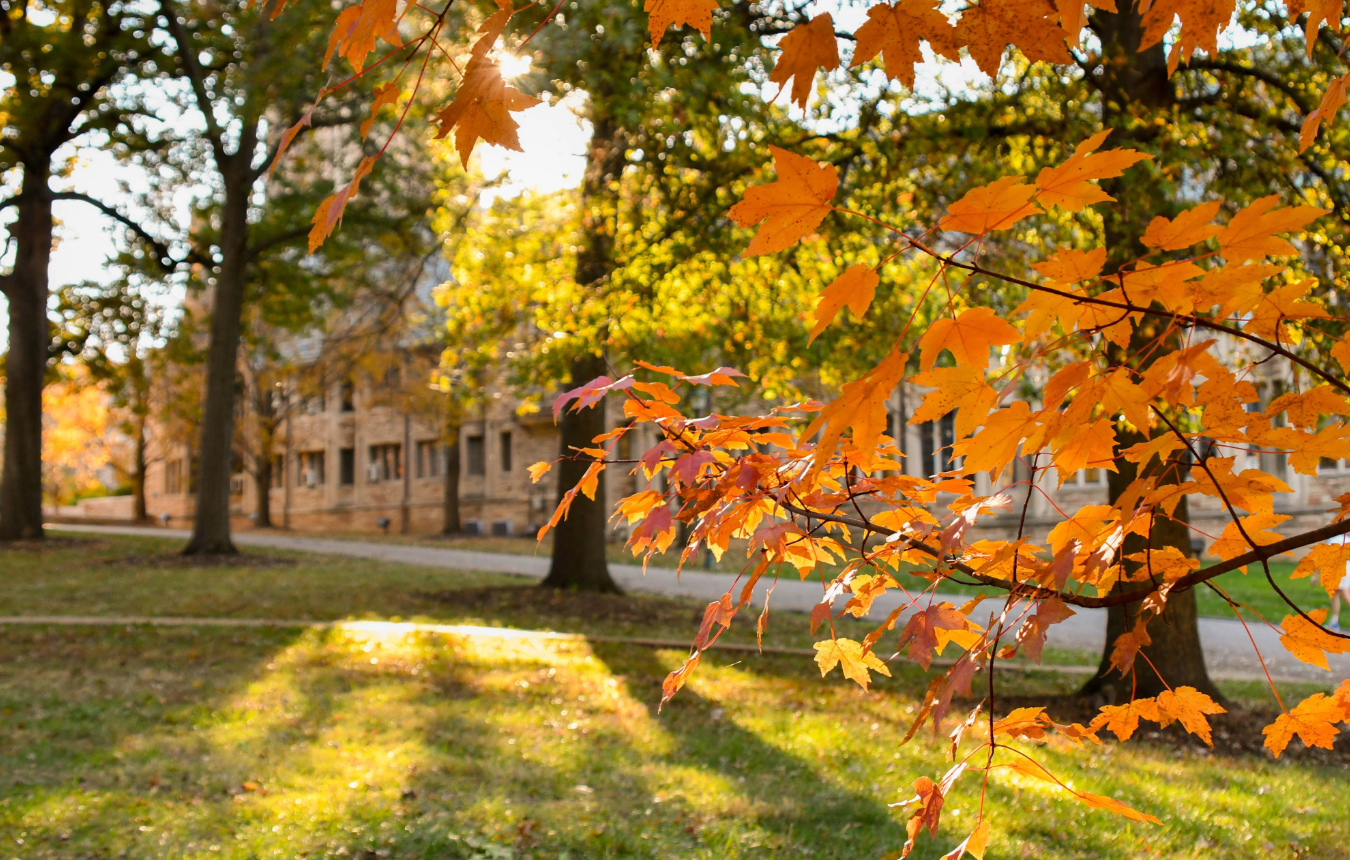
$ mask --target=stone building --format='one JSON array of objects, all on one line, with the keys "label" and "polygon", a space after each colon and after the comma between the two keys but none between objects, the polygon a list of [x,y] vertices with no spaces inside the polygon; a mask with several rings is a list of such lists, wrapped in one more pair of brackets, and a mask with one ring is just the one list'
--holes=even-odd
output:
[{"label": "stone building", "polygon": [[[273,524],[306,531],[437,533],[442,529],[446,454],[439,420],[398,409],[381,396],[381,383],[342,381],[305,400],[278,432],[269,495]],[[556,469],[535,485],[529,481],[529,464],[558,457],[559,437],[549,410],[520,415],[517,402],[501,393],[488,398],[489,405],[461,427],[460,515],[466,531],[498,536],[532,536],[549,517],[557,496]],[[1279,529],[1285,533],[1326,524],[1334,496],[1350,491],[1350,459],[1324,460],[1317,476],[1296,475],[1280,454],[1252,452],[1239,455],[1233,471],[1259,467],[1285,481],[1294,492],[1276,495],[1275,511],[1293,518]],[[891,398],[890,434],[902,433],[907,471],[917,475],[961,468],[949,454],[954,435],[953,417],[911,426],[905,421],[924,393],[907,386]],[[1042,539],[1064,511],[1107,500],[1106,472],[1088,468],[1059,483],[1052,469],[1043,473],[1029,505],[1026,530],[1033,540]],[[182,524],[192,516],[192,463],[189,448],[182,446],[153,459],[147,474],[147,509],[154,519],[168,513],[171,523]],[[1229,519],[1219,500],[1191,496],[1191,519],[1196,543],[1206,545],[1221,534]],[[233,510],[240,526],[247,525],[256,506],[252,475],[239,471],[232,485]],[[604,471],[609,504],[638,489],[639,478],[621,467]],[[1013,513],[983,521],[976,536],[1000,537],[1015,533],[1021,505]],[[652,427],[645,425],[624,439],[620,459],[637,456],[656,441]],[[972,475],[979,495],[998,491],[986,474]],[[1004,473],[1003,484],[1026,479],[1025,466]],[[624,526],[618,524],[615,537],[623,537]]]}]

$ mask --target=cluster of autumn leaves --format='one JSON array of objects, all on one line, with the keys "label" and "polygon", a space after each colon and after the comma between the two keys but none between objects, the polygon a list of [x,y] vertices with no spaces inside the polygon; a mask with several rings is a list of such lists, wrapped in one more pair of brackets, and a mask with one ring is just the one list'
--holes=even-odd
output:
[{"label": "cluster of autumn leaves", "polygon": [[[498,9],[483,22],[467,54],[456,59],[441,43],[451,2],[437,12],[424,5],[403,0],[363,0],[339,12],[330,39],[324,66],[338,56],[350,62],[354,75],[326,86],[316,97],[316,104],[410,47],[395,77],[376,88],[369,121],[361,126],[364,139],[382,108],[404,102],[392,140],[423,83],[430,59],[436,54],[449,61],[457,82],[452,101],[435,115],[441,138],[453,132],[457,151],[465,165],[478,140],[519,151],[517,113],[541,103],[504,82],[496,53],[506,26],[516,13],[537,6],[535,2],[516,9],[510,0],[495,0]],[[963,49],[983,73],[996,77],[1007,46],[1015,46],[1028,60],[1070,64],[1087,22],[1086,7],[1116,12],[1114,0],[986,0],[965,5],[954,24],[936,0],[901,0],[870,6],[866,19],[851,36],[855,45],[848,68],[862,67],[880,56],[886,76],[912,88],[916,64],[923,61],[921,46],[926,43],[936,56],[959,62]],[[1168,55],[1169,74],[1199,50],[1213,55],[1234,14],[1235,0],[1142,0],[1141,51],[1158,43],[1180,21]],[[791,83],[790,100],[805,108],[818,74],[840,68],[839,34],[828,11],[798,25],[783,36],[769,80],[783,89]],[[652,43],[658,45],[670,27],[689,26],[710,40],[717,0],[644,0]],[[388,144],[377,155],[363,159],[350,182],[322,202],[315,214],[309,244],[313,254],[340,221],[345,207]],[[1331,80],[1318,108],[1307,117],[1300,133],[1300,151],[1308,149],[1323,124],[1331,122],[1344,102],[1349,75]],[[1307,11],[1308,54],[1322,25],[1338,28],[1344,0],[1286,0],[1291,19]],[[429,17],[423,34],[406,45],[399,31],[413,12]],[[284,134],[277,162],[300,129],[312,123],[312,109]],[[391,49],[369,67],[365,63],[381,40]],[[532,32],[536,32],[562,8],[560,2]],[[279,15],[288,0],[276,0],[272,14]],[[530,36],[512,49],[521,51]]]},{"label": "cluster of autumn leaves", "polygon": [[[1110,199],[1094,181],[1115,176],[1147,156],[1125,149],[1099,151],[1105,131],[1084,142],[1064,164],[1043,170],[1033,181],[1011,176],[967,192],[929,232],[890,230],[899,252],[928,254],[943,272],[1003,280],[1026,288],[1028,298],[1007,319],[955,295],[945,315],[917,337],[919,373],[907,380],[930,390],[910,422],[932,421],[954,411],[960,473],[907,476],[894,440],[885,435],[887,399],[908,373],[907,331],[884,360],[828,403],[785,404],[762,415],[685,417],[677,408],[685,386],[737,384],[727,367],[698,377],[642,363],[647,379],[602,377],[558,397],[554,415],[619,394],[627,422],[575,454],[591,461],[584,481],[567,491],[545,532],[565,516],[577,492],[592,496],[620,438],[642,422],[659,427],[662,440],[631,464],[648,486],[618,503],[616,517],[628,521],[632,552],[649,557],[672,547],[681,521],[691,525],[684,558],[703,545],[720,558],[739,539],[749,548],[745,579],[709,607],[689,658],[664,681],[666,700],[687,681],[705,651],[746,604],[760,579],[790,564],[803,577],[825,565],[842,565],[812,615],[812,631],[828,623],[832,634],[815,646],[822,675],[838,669],[863,687],[888,667],[873,649],[909,613],[894,648],[925,668],[952,642],[961,652],[947,673],[934,678],[909,736],[927,721],[937,728],[957,694],[970,696],[974,675],[1018,653],[1038,662],[1049,628],[1073,615],[1072,603],[1111,594],[1120,582],[1136,583],[1142,605],[1136,626],[1113,642],[1112,665],[1127,677],[1149,643],[1147,621],[1162,612],[1173,588],[1193,586],[1202,563],[1171,546],[1123,554],[1126,534],[1146,535],[1188,495],[1215,497],[1234,515],[1210,551],[1228,562],[1285,539],[1270,529],[1288,518],[1274,513],[1274,494],[1291,490],[1282,480],[1254,468],[1238,471],[1228,450],[1284,450],[1296,472],[1315,474],[1319,457],[1350,451],[1345,384],[1328,372],[1256,412],[1257,387],[1215,357],[1219,339],[1276,350],[1322,334],[1309,325],[1329,315],[1306,297],[1310,282],[1282,283],[1285,267],[1271,260],[1297,252],[1280,234],[1300,230],[1326,210],[1259,199],[1220,225],[1216,201],[1150,223],[1141,239],[1149,255],[1105,273],[1106,249],[1064,249],[1032,266],[1041,279],[1027,282],[979,266],[979,241],[1054,207],[1073,212]],[[1137,464],[1139,477],[1113,502],[1064,512],[1041,548],[1026,540],[969,540],[978,519],[1012,507],[1011,488],[979,497],[967,475],[986,471],[996,486],[1019,456],[1033,465],[1033,483],[1050,467],[1063,479],[1084,467],[1116,471],[1118,458]],[[910,836],[935,825],[942,798],[973,755],[1004,738],[1037,737],[1052,729],[1075,742],[1096,741],[1102,729],[1128,740],[1142,720],[1179,725],[1210,744],[1208,716],[1224,710],[1201,691],[1180,686],[1156,697],[1107,706],[1087,725],[1056,726],[1042,711],[1020,711],[994,724],[991,736],[940,781],[919,784]],[[741,226],[758,226],[746,254],[779,252],[811,235],[830,214],[858,215],[833,203],[838,181],[833,167],[774,148],[778,181],[749,189],[729,213]],[[1309,745],[1326,746],[1350,713],[1350,684],[1331,696],[1317,695],[1286,711],[1266,730],[1267,746],[1278,756],[1295,735]],[[926,570],[932,587],[905,600],[861,642],[833,635],[836,613],[865,617],[880,594],[901,587],[893,574],[902,564]],[[821,292],[813,335],[832,323],[842,306],[864,319],[881,278],[878,269],[854,265]],[[1327,668],[1326,653],[1350,653],[1350,641],[1320,627],[1321,615],[1295,612],[1283,619],[1281,643],[1300,660]],[[960,607],[933,598],[944,579],[958,571],[1009,593],[983,627],[971,619],[983,596]],[[1311,548],[1294,576],[1317,576],[1330,593],[1350,562],[1350,547],[1327,542]],[[1009,397],[1022,377],[1055,364],[1038,407]],[[1080,800],[1141,820],[1152,820],[1118,802],[1065,789]],[[1134,340],[1137,326],[1148,317],[1161,320],[1142,357]],[[1122,447],[1116,433],[1121,426],[1140,430],[1147,441]],[[1329,350],[1350,371],[1350,339]],[[1028,759],[1026,769],[1053,783],[1055,777]],[[1108,361],[1105,343],[1117,344],[1124,360]],[[1069,343],[1087,356],[1063,362]],[[537,481],[552,464],[540,463],[530,470]],[[868,533],[885,539],[872,546],[857,540]],[[1350,515],[1349,493],[1334,518]],[[940,500],[949,500],[941,519],[933,512]]]},{"label": "cluster of autumn leaves", "polygon": [[[1216,343],[1242,341],[1297,362],[1293,349],[1329,314],[1272,259],[1296,253],[1282,234],[1300,230],[1324,210],[1261,198],[1219,224],[1220,200],[1153,221],[1141,237],[1147,256],[1106,272],[1106,248],[1065,249],[1033,264],[1034,281],[984,269],[979,242],[1052,208],[1074,213],[1111,199],[1097,184],[1148,157],[1129,149],[1101,150],[1106,131],[1083,142],[1069,159],[1031,179],[1014,175],[968,192],[927,232],[888,227],[896,252],[928,255],[938,271],[926,290],[959,276],[945,316],[913,339],[907,329],[883,361],[828,403],[791,403],[754,416],[685,416],[677,407],[690,386],[736,385],[733,369],[697,375],[639,363],[642,374],[592,380],[557,399],[554,414],[621,397],[628,422],[573,454],[590,464],[579,485],[567,489],[545,532],[566,515],[579,494],[592,498],[622,436],[644,422],[660,428],[661,441],[630,465],[648,484],[618,504],[634,553],[648,558],[673,547],[681,521],[691,526],[683,558],[704,545],[720,558],[737,539],[749,545],[744,581],[709,606],[687,661],[664,681],[664,699],[674,696],[765,575],[842,565],[812,615],[812,630],[828,624],[832,635],[816,644],[816,663],[868,687],[872,672],[890,673],[873,648],[911,610],[895,647],[926,668],[952,642],[961,655],[930,687],[909,736],[929,721],[936,730],[956,694],[969,695],[974,675],[1019,652],[1037,662],[1050,628],[1074,614],[1070,605],[1134,582],[1144,605],[1138,625],[1113,643],[1113,665],[1128,674],[1148,641],[1145,619],[1162,611],[1173,588],[1192,587],[1204,570],[1173,547],[1123,555],[1125,535],[1145,535],[1187,495],[1213,496],[1233,514],[1211,551],[1227,562],[1261,556],[1260,548],[1281,541],[1273,494],[1290,490],[1281,480],[1215,452],[1245,448],[1287,452],[1292,469],[1312,475],[1319,459],[1350,450],[1345,383],[1308,365],[1309,384],[1255,411],[1256,387],[1216,358]],[[348,60],[356,74],[325,88],[320,99],[386,63],[402,65],[377,91],[364,137],[380,111],[401,105],[400,125],[435,53],[450,60],[457,83],[452,100],[435,115],[441,136],[451,135],[464,162],[479,140],[519,151],[515,114],[538,102],[505,83],[495,51],[518,9],[501,0],[457,62],[440,42],[448,12],[401,0],[361,0],[339,13],[327,57]],[[1008,44],[1031,60],[1067,63],[1086,23],[1084,3],[1059,0],[981,0],[967,4],[954,23],[934,0],[875,3],[855,33],[850,69],[881,59],[886,76],[912,87],[922,44],[951,61],[966,53],[986,74],[996,75]],[[922,829],[935,834],[944,799],[964,771],[1008,769],[1064,789],[1082,802],[1143,821],[1157,820],[1112,800],[1074,790],[1002,740],[1043,738],[1049,730],[1082,744],[1106,730],[1125,741],[1143,720],[1181,726],[1210,743],[1209,716],[1223,709],[1198,690],[1180,686],[1159,696],[1106,707],[1087,725],[1057,725],[1040,709],[1021,709],[989,723],[983,742],[957,760],[962,737],[979,723],[983,702],[952,733],[953,768],[939,780],[917,779],[906,854]],[[1112,503],[1065,512],[1045,542],[970,540],[975,522],[1014,504],[1006,491],[978,497],[966,473],[985,472],[997,483],[1018,456],[1031,465],[1033,483],[1051,467],[1061,478],[1088,467],[1115,471],[1120,458],[1139,466],[1139,477]],[[836,203],[839,179],[834,167],[771,147],[777,181],[749,189],[728,214],[742,227],[757,227],[747,255],[782,252],[813,233],[830,213],[866,218]],[[910,420],[917,424],[953,413],[962,473],[908,476],[886,427],[886,400],[908,373],[912,340],[920,370],[907,381],[930,390]],[[1167,60],[1172,71],[1199,50],[1213,54],[1234,13],[1234,0],[1155,0],[1142,4],[1143,48],[1156,44],[1181,20]],[[839,68],[838,32],[827,12],[785,34],[769,79],[805,107],[818,74]],[[1350,686],[1288,708],[1266,731],[1268,747],[1278,756],[1295,735],[1308,745],[1327,746],[1350,715]],[[813,340],[846,309],[863,320],[882,281],[879,267],[854,265],[823,289],[814,314]],[[931,588],[912,595],[860,643],[832,634],[836,611],[864,618],[879,595],[901,586],[891,574],[902,564],[927,570]],[[1326,668],[1326,654],[1350,652],[1350,641],[1323,629],[1320,614],[1295,612],[1281,622],[1282,644],[1301,660]],[[710,40],[717,0],[644,0],[653,44],[672,27],[690,26]],[[932,599],[944,578],[957,571],[1009,593],[983,627],[971,618],[982,598],[958,607]],[[991,277],[1026,290],[1026,299],[1008,319],[962,296],[960,283]],[[363,158],[350,182],[320,205],[309,241],[313,253],[331,232],[379,155]],[[1312,546],[1294,575],[1317,577],[1330,592],[1350,560],[1350,548],[1331,543]],[[1307,11],[1308,50],[1322,25],[1339,26],[1343,0],[1287,0],[1291,18]],[[1304,150],[1344,103],[1349,75],[1334,80],[1301,131]],[[1107,361],[1104,343],[1126,353],[1146,317],[1159,325],[1145,361]],[[1020,379],[1054,366],[1038,406],[1009,398]],[[949,857],[982,856],[990,828],[984,817]],[[405,45],[398,30],[411,13],[429,17],[423,35]],[[1122,426],[1141,431],[1148,441],[1122,447],[1116,431]],[[1328,351],[1350,373],[1350,340]],[[1051,358],[1069,344],[1087,355],[1066,363]],[[281,149],[313,118],[308,114],[284,134]],[[392,49],[367,66],[379,40]],[[1114,0],[1088,0],[1090,6],[1114,12]],[[529,470],[537,482],[552,466],[541,462]],[[1350,497],[1342,497],[1336,522],[1350,514]],[[981,750],[990,754],[983,767],[970,764]]]}]

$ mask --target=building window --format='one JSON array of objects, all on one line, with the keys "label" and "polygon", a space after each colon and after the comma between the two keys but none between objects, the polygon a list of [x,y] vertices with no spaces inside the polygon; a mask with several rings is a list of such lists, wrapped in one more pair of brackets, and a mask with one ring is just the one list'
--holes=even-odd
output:
[{"label": "building window", "polygon": [[1324,457],[1319,459],[1318,472],[1339,472],[1346,471],[1350,465],[1350,461],[1327,458]]},{"label": "building window", "polygon": [[325,483],[325,452],[321,451],[304,452],[299,455],[297,481],[298,485],[302,487],[315,488]]},{"label": "building window", "polygon": [[485,475],[485,441],[483,436],[468,436],[466,440],[466,464],[467,474],[471,476],[480,476]]},{"label": "building window", "polygon": [[273,488],[280,488],[284,487],[285,481],[285,465],[284,456],[277,455],[272,458],[270,486]]},{"label": "building window", "polygon": [[182,458],[166,461],[164,491],[167,495],[175,495],[183,493],[184,477],[184,462]]},{"label": "building window", "polygon": [[500,433],[500,446],[501,472],[512,472],[512,433],[509,431],[504,431]]},{"label": "building window", "polygon": [[230,494],[233,496],[242,496],[244,493],[245,483],[243,474],[233,474],[230,479]]},{"label": "building window", "polygon": [[949,413],[936,422],[924,422],[919,425],[920,440],[922,453],[921,460],[924,476],[930,478],[942,472],[953,471],[960,469],[960,458],[952,457],[952,448],[955,443],[954,414]]},{"label": "building window", "polygon": [[1076,472],[1065,481],[1065,485],[1091,487],[1100,486],[1105,483],[1105,470],[1094,468],[1087,468]]},{"label": "building window", "polygon": [[305,412],[310,415],[315,415],[320,414],[326,411],[326,398],[325,393],[321,388],[319,391],[305,398]]},{"label": "building window", "polygon": [[350,379],[344,379],[341,385],[341,412],[354,412],[354,382]]},{"label": "building window", "polygon": [[401,447],[398,443],[391,444],[373,445],[369,447],[369,462],[368,483],[374,483],[391,480],[402,477]]},{"label": "building window", "polygon": [[415,471],[416,478],[431,478],[438,477],[441,473],[441,458],[443,446],[434,440],[417,442],[417,451]]},{"label": "building window", "polygon": [[355,482],[355,448],[343,448],[339,450],[340,460],[340,485],[345,486],[352,486]]}]

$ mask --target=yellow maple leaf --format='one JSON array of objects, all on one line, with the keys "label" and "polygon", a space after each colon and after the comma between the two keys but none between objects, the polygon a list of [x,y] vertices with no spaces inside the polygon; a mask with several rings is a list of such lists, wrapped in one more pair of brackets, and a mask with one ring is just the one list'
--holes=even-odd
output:
[{"label": "yellow maple leaf", "polygon": [[817,228],[831,209],[830,203],[838,188],[838,175],[833,165],[821,164],[774,146],[769,146],[779,179],[775,182],[747,189],[743,198],[729,210],[729,216],[744,228],[764,222],[744,254],[751,256],[784,250]]},{"label": "yellow maple leaf", "polygon": [[367,138],[375,120],[377,114],[382,106],[396,104],[401,92],[396,81],[392,81],[381,87],[376,87],[373,91],[374,99],[371,105],[369,117],[360,125],[360,134],[363,140]]},{"label": "yellow maple leaf", "polygon": [[1069,285],[1096,279],[1101,272],[1106,259],[1106,248],[1100,247],[1087,251],[1069,249],[1061,250],[1044,260],[1032,264],[1033,269],[1053,282],[1062,285]]},{"label": "yellow maple leaf", "polygon": [[941,219],[938,226],[941,230],[963,232],[982,236],[992,230],[1007,229],[1021,219],[1043,212],[1031,199],[1036,192],[1035,186],[1020,183],[1021,177],[1011,176],[1002,178],[990,184],[972,189],[948,207],[948,214]]},{"label": "yellow maple leaf", "polygon": [[1089,728],[1094,731],[1104,727],[1114,733],[1120,741],[1128,740],[1137,729],[1140,719],[1155,721],[1159,719],[1156,701],[1152,698],[1135,699],[1122,705],[1110,705],[1102,707],[1098,716],[1091,721]]},{"label": "yellow maple leaf", "polygon": [[1301,340],[1297,329],[1284,321],[1291,320],[1321,318],[1329,318],[1330,314],[1320,306],[1299,300],[1317,283],[1315,279],[1306,279],[1299,282],[1278,287],[1268,293],[1263,293],[1250,313],[1250,317],[1244,326],[1245,331],[1269,339],[1278,339],[1284,342],[1298,344]]},{"label": "yellow maple leaf", "polygon": [[1035,185],[1039,190],[1036,196],[1038,202],[1047,206],[1057,206],[1069,212],[1078,212],[1090,205],[1115,199],[1090,181],[1119,176],[1127,168],[1138,162],[1152,157],[1131,149],[1112,149],[1101,153],[1096,152],[1112,129],[1103,129],[1078,145],[1073,155],[1059,166],[1043,168],[1036,178]]},{"label": "yellow maple leaf", "polygon": [[782,52],[770,74],[769,82],[779,84],[780,90],[786,86],[788,80],[793,80],[790,100],[805,109],[809,98],[817,69],[833,70],[839,67],[838,47],[831,15],[827,12],[818,15],[807,23],[797,25],[784,37],[779,46]]},{"label": "yellow maple leaf", "polygon": [[855,68],[882,54],[886,76],[900,80],[905,86],[912,89],[914,84],[914,65],[922,61],[920,42],[927,40],[934,52],[950,60],[959,61],[959,52],[952,25],[932,0],[900,0],[892,4],[878,4],[868,8],[868,20],[855,31],[856,43],[849,68]]},{"label": "yellow maple leaf", "polygon": [[988,472],[995,481],[999,480],[1003,471],[1017,455],[1020,444],[1037,426],[1038,414],[1032,414],[1026,402],[1019,400],[991,415],[985,421],[984,429],[970,439],[957,441],[953,446],[953,453],[963,458],[963,468],[968,473]]},{"label": "yellow maple leaf", "polygon": [[932,323],[919,341],[921,370],[926,371],[932,368],[943,349],[950,351],[958,367],[984,368],[988,366],[990,347],[1016,343],[1021,340],[1021,334],[1011,325],[997,315],[993,308],[983,306],[964,310],[955,318],[942,318]]},{"label": "yellow maple leaf", "polygon": [[649,16],[649,32],[653,45],[659,44],[668,28],[672,26],[688,25],[700,32],[707,41],[711,39],[712,14],[718,7],[717,0],[645,0],[644,10]]},{"label": "yellow maple leaf", "polygon": [[857,682],[865,691],[868,687],[870,682],[869,668],[889,677],[891,673],[885,663],[870,651],[864,652],[861,643],[848,639],[831,639],[815,643],[816,654],[815,659],[821,670],[822,677],[828,674],[836,665],[840,666],[844,676]]},{"label": "yellow maple leaf", "polygon": [[528,470],[532,483],[536,483],[542,478],[544,474],[551,470],[553,464],[548,461],[541,461],[535,463],[528,467]]},{"label": "yellow maple leaf", "polygon": [[879,279],[877,272],[871,267],[856,263],[831,282],[821,293],[814,311],[815,322],[808,339],[808,345],[829,325],[840,309],[847,305],[855,319],[861,319],[872,302]]}]

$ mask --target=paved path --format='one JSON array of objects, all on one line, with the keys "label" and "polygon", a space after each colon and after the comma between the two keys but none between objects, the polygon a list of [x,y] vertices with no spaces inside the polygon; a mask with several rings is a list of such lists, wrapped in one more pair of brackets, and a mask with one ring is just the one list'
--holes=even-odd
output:
[{"label": "paved path", "polygon": [[[442,569],[470,570],[542,578],[547,572],[548,558],[386,542],[332,539],[293,534],[245,531],[233,534],[234,542],[243,546],[346,556]],[[639,565],[610,564],[611,573],[618,584],[630,592],[713,600],[725,593],[733,578],[732,574],[685,570],[677,575],[674,569],[649,567],[645,575]],[[1263,670],[1242,624],[1232,619],[1200,618],[1200,633],[1210,674],[1217,679],[1264,680]],[[1297,660],[1279,644],[1279,632],[1253,624],[1249,627],[1269,670],[1277,680],[1324,682],[1333,685],[1350,676],[1350,655],[1330,656],[1331,673]],[[1077,609],[1074,616],[1051,628],[1048,644],[1052,647],[1100,652],[1105,642],[1105,609]],[[773,608],[809,612],[820,600],[822,588],[819,582],[802,582],[784,578],[775,585],[770,602]],[[187,540],[188,531],[149,527],[53,524],[49,529]],[[883,618],[903,601],[902,594],[892,591],[875,601],[870,618]],[[757,587],[751,604],[762,605],[770,583],[763,580]],[[935,599],[963,603],[968,597],[938,594]],[[996,604],[991,600],[984,605],[992,609]]]}]

